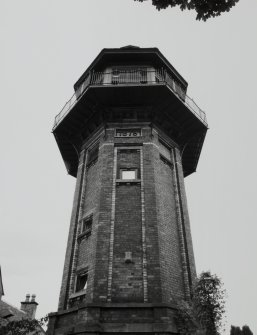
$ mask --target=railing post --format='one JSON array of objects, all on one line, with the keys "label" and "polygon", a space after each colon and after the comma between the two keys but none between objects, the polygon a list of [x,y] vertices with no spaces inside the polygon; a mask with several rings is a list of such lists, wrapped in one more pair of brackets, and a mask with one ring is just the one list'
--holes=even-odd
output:
[{"label": "railing post", "polygon": [[92,70],[92,74],[90,80],[90,84],[94,84],[94,70]]},{"label": "railing post", "polygon": [[165,75],[165,71],[164,68],[161,68],[160,72],[161,76],[161,81],[164,82],[166,81]]},{"label": "railing post", "polygon": [[91,72],[90,70],[88,77],[88,85],[90,85],[91,81]]}]

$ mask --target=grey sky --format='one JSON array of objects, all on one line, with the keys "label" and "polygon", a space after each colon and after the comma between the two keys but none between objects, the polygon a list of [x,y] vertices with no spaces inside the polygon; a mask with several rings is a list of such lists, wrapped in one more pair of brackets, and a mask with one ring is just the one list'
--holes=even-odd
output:
[{"label": "grey sky", "polygon": [[198,273],[209,269],[221,277],[227,290],[227,326],[247,324],[257,334],[256,308],[257,294],[256,244],[257,222],[256,94],[257,62],[256,34],[257,30],[257,4],[255,0],[242,0],[228,13],[204,23],[196,21],[194,13],[172,9],[159,12],[147,2],[139,3],[129,0],[22,0],[2,0],[0,4],[0,66],[1,112],[0,133],[1,139],[0,194],[0,256],[6,300],[17,306],[27,293],[36,293],[39,304],[38,317],[57,310],[57,306],[75,183],[75,179],[67,174],[60,154],[51,132],[54,118],[73,93],[72,88],[75,82],[103,47],[119,47],[131,44],[143,47],[157,47],[189,83],[188,93],[206,113],[210,126],[196,173],[186,178],[186,184],[196,262]]}]

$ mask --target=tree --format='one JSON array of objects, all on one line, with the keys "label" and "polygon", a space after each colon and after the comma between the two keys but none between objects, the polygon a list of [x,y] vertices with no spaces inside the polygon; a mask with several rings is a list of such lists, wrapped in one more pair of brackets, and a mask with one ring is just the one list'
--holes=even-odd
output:
[{"label": "tree", "polygon": [[[195,10],[197,14],[196,20],[201,20],[206,21],[207,19],[221,15],[223,12],[227,12],[240,0],[152,0],[152,5],[158,9],[156,10],[165,9],[168,7],[172,7],[179,6],[182,11],[186,9],[191,10]],[[142,2],[147,0],[134,0],[137,1]]]},{"label": "tree", "polygon": [[242,335],[253,335],[253,333],[250,329],[248,325],[244,325],[242,328]]},{"label": "tree", "polygon": [[231,335],[253,335],[252,331],[250,330],[249,326],[245,325],[242,328],[242,330],[238,327],[232,325],[231,327],[230,334]]},{"label": "tree", "polygon": [[222,318],[225,311],[225,291],[223,288],[223,284],[220,279],[215,275],[213,275],[209,272],[203,272],[199,277],[196,283],[194,291],[194,296],[193,300],[198,320],[203,325],[206,330],[206,335],[214,335],[218,334],[221,329],[223,325]]},{"label": "tree", "polygon": [[231,335],[242,335],[240,327],[238,327],[231,325],[230,334]]},{"label": "tree", "polygon": [[222,318],[225,311],[225,291],[223,288],[223,284],[219,278],[215,275],[213,275],[209,272],[203,272],[195,282],[193,297],[191,303],[182,301],[178,303],[178,311],[176,320],[179,332],[183,334],[191,334],[199,328],[205,329],[205,335],[218,335],[223,325]]},{"label": "tree", "polygon": [[0,334],[3,335],[26,335],[28,334],[39,335],[44,333],[42,327],[43,326],[45,326],[48,320],[48,317],[44,317],[39,320],[33,319],[34,320],[29,319],[25,319],[9,321],[5,320],[4,319],[0,320]]},{"label": "tree", "polygon": [[178,329],[179,334],[187,335],[192,334],[196,333],[195,332],[199,327],[199,325],[196,319],[196,315],[192,304],[186,301],[183,300],[178,302],[177,308],[177,312],[175,317],[175,321]]}]

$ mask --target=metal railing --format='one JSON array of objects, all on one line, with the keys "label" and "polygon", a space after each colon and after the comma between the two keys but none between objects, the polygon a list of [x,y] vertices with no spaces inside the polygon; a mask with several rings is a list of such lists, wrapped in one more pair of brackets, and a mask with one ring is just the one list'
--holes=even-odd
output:
[{"label": "metal railing", "polygon": [[89,86],[113,86],[117,85],[121,86],[134,85],[155,85],[164,84],[168,86],[191,111],[194,114],[207,126],[207,121],[205,113],[198,106],[185,92],[179,84],[168,74],[166,70],[162,69],[149,70],[147,69],[140,68],[138,69],[134,69],[114,70],[111,72],[97,72],[91,71],[73,95],[69,101],[65,104],[60,113],[56,116],[53,129],[55,129],[58,125],[82,96],[86,91]]}]

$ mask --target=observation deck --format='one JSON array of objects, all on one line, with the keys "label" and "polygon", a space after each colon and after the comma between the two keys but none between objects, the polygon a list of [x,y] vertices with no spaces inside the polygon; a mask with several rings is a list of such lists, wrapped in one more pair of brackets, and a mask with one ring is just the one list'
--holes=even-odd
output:
[{"label": "observation deck", "polygon": [[76,176],[78,163],[78,153],[83,142],[96,130],[108,123],[139,123],[148,122],[156,126],[169,136],[181,150],[184,176],[188,175],[195,171],[208,126],[205,113],[198,106],[186,93],[187,83],[159,51],[155,48],[139,48],[130,46],[125,48],[115,49],[104,49],[84,73],[74,86],[75,92],[55,118],[53,132],[57,142],[69,174]]},{"label": "observation deck", "polygon": [[105,72],[98,72],[90,71],[84,81],[80,85],[76,92],[72,96],[64,106],[60,112],[55,118],[53,130],[55,129],[72,109],[85,92],[91,87],[108,86],[129,86],[165,85],[174,93],[205,126],[208,126],[205,112],[199,108],[192,98],[185,94],[181,87],[168,73],[165,69],[143,70],[139,70],[135,68],[135,69],[119,71]]}]

